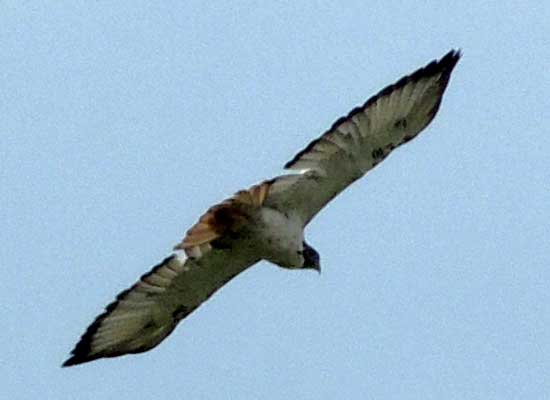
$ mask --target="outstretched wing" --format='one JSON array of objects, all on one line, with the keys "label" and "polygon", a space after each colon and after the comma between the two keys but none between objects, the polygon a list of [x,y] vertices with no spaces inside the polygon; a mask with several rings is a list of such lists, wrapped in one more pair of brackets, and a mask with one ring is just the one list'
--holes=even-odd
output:
[{"label": "outstretched wing", "polygon": [[236,246],[228,249],[213,249],[198,259],[185,257],[181,254],[170,256],[142,277],[135,285],[119,294],[114,302],[107,306],[105,312],[97,317],[89,327],[73,350],[72,355],[62,366],[70,366],[106,357],[114,357],[126,354],[144,352],[156,346],[173,331],[179,321],[188,315],[233,277],[258,261],[254,255],[241,250],[245,247]]},{"label": "outstretched wing", "polygon": [[333,198],[348,186],[386,158],[392,150],[416,137],[433,119],[440,105],[452,71],[460,57],[460,52],[452,50],[439,60],[433,61],[424,67],[390,85],[371,98],[362,106],[354,109],[346,116],[336,121],[329,130],[312,142],[285,165],[285,169],[303,172],[299,174],[281,176],[272,183],[265,205],[281,210],[294,210],[302,217],[305,225]]},{"label": "outstretched wing", "polygon": [[154,347],[170,334],[177,324],[232,278],[260,260],[255,247],[256,239],[249,228],[254,225],[254,220],[266,197],[271,183],[266,181],[245,190],[241,190],[230,198],[210,208],[188,232],[182,242],[175,246],[175,250],[184,250],[186,255],[175,254],[167,258],[142,277],[135,285],[119,294],[114,302],[107,306],[105,312],[98,316],[88,328],[73,350],[72,355],[62,366],[69,366],[107,357],[114,357],[126,354],[144,352]]}]

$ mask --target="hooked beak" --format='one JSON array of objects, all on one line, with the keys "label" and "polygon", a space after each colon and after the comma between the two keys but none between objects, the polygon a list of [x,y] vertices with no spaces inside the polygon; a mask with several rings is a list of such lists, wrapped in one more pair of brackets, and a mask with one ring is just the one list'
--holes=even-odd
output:
[{"label": "hooked beak", "polygon": [[320,262],[320,258],[318,253],[315,249],[310,246],[304,241],[303,246],[304,268],[316,270],[320,275],[321,271]]}]

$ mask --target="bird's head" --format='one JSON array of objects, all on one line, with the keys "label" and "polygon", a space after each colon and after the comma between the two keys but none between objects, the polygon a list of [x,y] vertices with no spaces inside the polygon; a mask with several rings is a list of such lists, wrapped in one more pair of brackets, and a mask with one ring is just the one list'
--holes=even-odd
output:
[{"label": "bird's head", "polygon": [[320,257],[318,253],[314,248],[310,246],[304,241],[303,244],[303,251],[302,253],[304,260],[302,268],[307,269],[313,269],[321,273],[320,261]]}]

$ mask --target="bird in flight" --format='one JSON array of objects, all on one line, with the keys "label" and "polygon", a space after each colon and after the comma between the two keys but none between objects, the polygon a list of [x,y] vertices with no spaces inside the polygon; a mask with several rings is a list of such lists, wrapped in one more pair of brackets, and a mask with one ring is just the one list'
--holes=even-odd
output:
[{"label": "bird in flight", "polygon": [[452,71],[461,56],[459,51],[452,50],[440,59],[432,62],[388,86],[333,124],[330,129],[309,144],[284,166],[290,172],[237,192],[231,197],[209,208],[187,232],[185,236],[174,248],[175,252],[141,277],[139,281],[116,297],[86,330],[62,366],[70,366],[104,358],[148,351],[156,346],[172,332],[180,321],[190,314],[232,278],[261,260],[266,260],[286,269],[311,269],[320,271],[319,253],[304,240],[304,228],[325,205],[352,183],[360,178],[386,158],[392,150],[416,137],[433,119],[439,108]]}]

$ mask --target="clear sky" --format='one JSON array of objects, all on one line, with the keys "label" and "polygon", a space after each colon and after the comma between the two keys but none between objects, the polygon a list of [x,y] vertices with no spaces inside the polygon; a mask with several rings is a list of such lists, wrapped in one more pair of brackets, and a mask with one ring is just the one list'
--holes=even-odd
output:
[{"label": "clear sky", "polygon": [[[550,4],[542,1],[441,2],[437,1],[196,2],[80,1],[42,2],[2,1],[0,7],[0,253],[2,299],[0,341],[0,380],[5,399],[457,399],[549,399],[550,395],[550,106]],[[437,119],[417,139],[393,152],[383,163],[330,204],[307,229],[308,241],[320,252],[323,272],[286,271],[263,262],[235,279],[187,319],[162,345],[150,352],[63,369],[59,368],[86,327],[112,298],[164,257],[207,207],[242,188],[281,173],[283,164],[339,117],[397,79],[453,48],[461,48],[464,54],[453,75]]]}]

